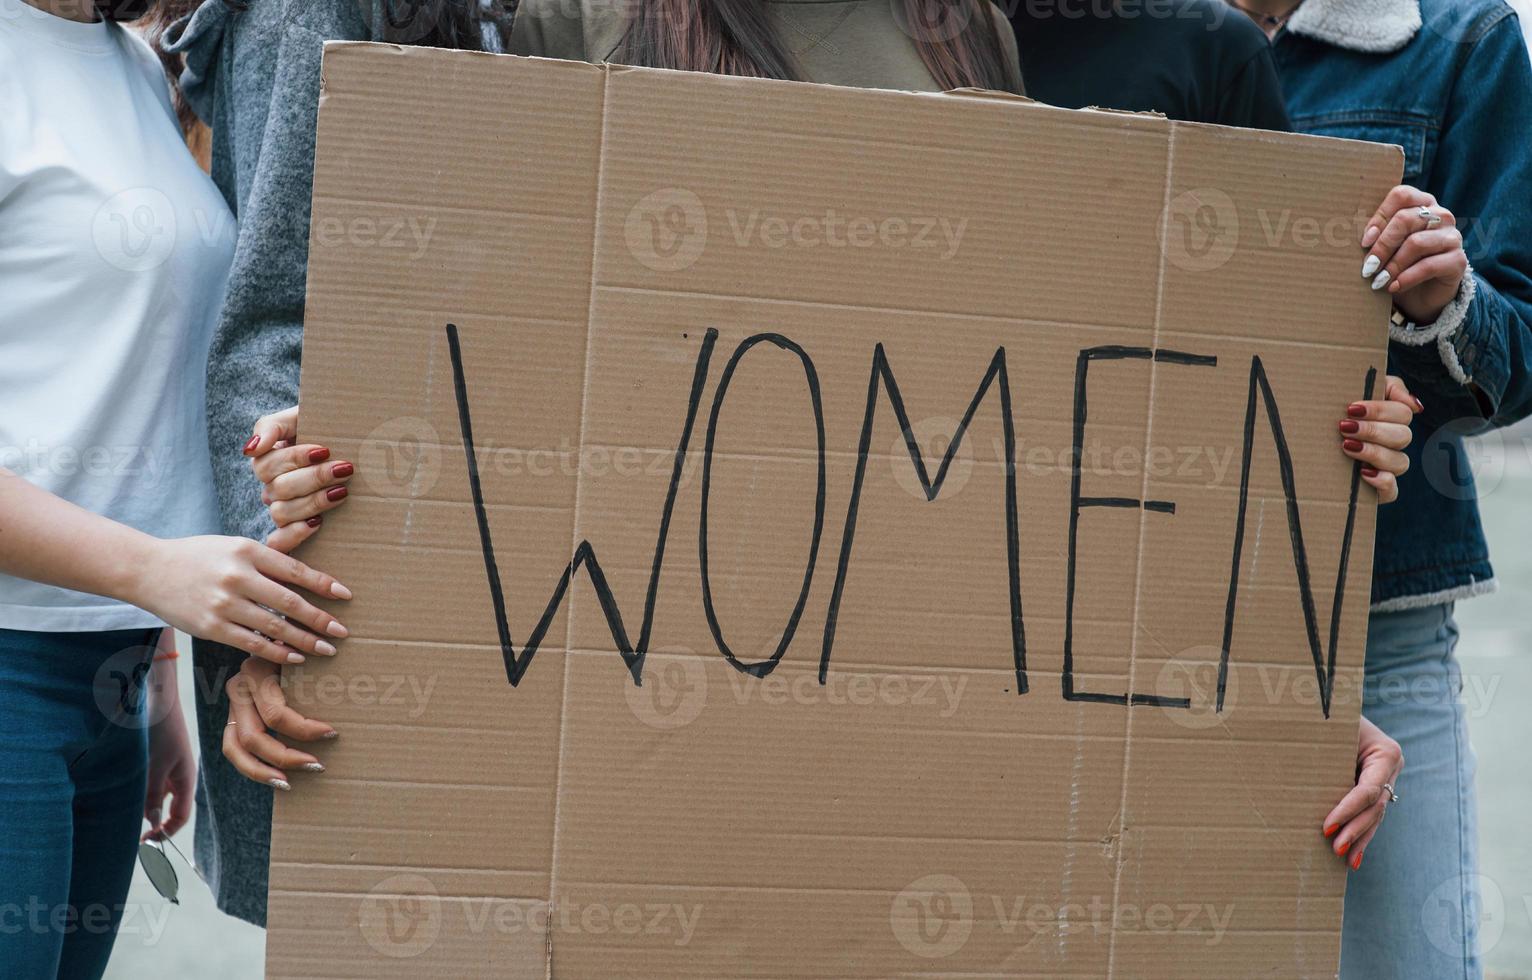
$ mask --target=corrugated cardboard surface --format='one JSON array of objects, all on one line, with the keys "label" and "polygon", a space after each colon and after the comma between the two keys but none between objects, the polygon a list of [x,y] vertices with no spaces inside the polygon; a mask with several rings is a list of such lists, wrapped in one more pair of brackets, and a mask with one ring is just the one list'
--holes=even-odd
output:
[{"label": "corrugated cardboard surface", "polygon": [[[1374,519],[1372,494],[1337,450],[1336,421],[1383,363],[1387,302],[1357,277],[1356,223],[1400,176],[1396,149],[964,96],[917,95],[350,44],[328,47],[320,120],[302,401],[303,436],[359,464],[350,499],[304,554],[354,588],[342,654],[289,676],[293,703],[343,732],[320,750],[328,769],[277,800],[267,971],[273,977],[1333,976],[1345,875],[1318,832],[1352,775]],[[503,595],[505,634],[499,632],[479,514]],[[470,422],[482,509],[477,510],[463,434]],[[1284,484],[1270,406],[1276,406],[1290,467]]]}]

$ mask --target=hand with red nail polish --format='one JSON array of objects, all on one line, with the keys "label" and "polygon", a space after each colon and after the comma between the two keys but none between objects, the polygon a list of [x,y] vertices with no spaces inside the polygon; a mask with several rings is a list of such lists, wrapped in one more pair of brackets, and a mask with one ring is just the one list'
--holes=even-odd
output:
[{"label": "hand with red nail polish", "polygon": [[1409,468],[1409,460],[1404,451],[1410,444],[1412,437],[1410,424],[1415,414],[1422,410],[1419,400],[1410,393],[1401,379],[1390,375],[1386,380],[1383,399],[1353,402],[1345,408],[1345,417],[1338,422],[1342,453],[1358,462],[1361,478],[1377,491],[1380,503],[1389,503],[1398,498],[1397,478]]},{"label": "hand with red nail polish", "polygon": [[1400,745],[1364,717],[1360,722],[1358,741],[1356,785],[1323,820],[1323,832],[1335,854],[1345,860],[1354,871],[1360,868],[1363,854],[1380,826],[1390,801],[1388,786],[1396,786],[1404,761]]},{"label": "hand with red nail polish", "polygon": [[252,454],[252,470],[263,485],[262,497],[277,528],[265,542],[278,551],[290,552],[322,527],[321,514],[341,504],[349,494],[345,483],[355,474],[354,465],[350,461],[332,459],[329,447],[300,442],[297,438],[298,413],[295,408],[262,419],[256,426],[257,451]]}]

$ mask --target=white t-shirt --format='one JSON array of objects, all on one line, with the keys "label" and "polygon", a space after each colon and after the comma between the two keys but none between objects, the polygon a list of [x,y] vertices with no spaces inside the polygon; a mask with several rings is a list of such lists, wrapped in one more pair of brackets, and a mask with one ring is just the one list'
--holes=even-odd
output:
[{"label": "white t-shirt", "polygon": [[[234,250],[235,224],[225,202],[185,149],[162,68],[145,43],[118,24],[69,22],[16,0],[0,0],[0,465],[85,508],[162,538],[215,532],[218,526],[206,434],[204,399],[206,356]],[[115,601],[0,575],[0,629],[71,632],[153,627],[153,616]]]}]

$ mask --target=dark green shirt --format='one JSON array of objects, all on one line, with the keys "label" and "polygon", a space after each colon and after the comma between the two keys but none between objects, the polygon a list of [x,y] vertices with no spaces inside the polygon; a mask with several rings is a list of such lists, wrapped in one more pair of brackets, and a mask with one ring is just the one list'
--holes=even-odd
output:
[{"label": "dark green shirt", "polygon": [[[846,86],[934,92],[940,88],[925,67],[913,41],[895,14],[903,6],[890,0],[763,0],[777,34],[804,80]],[[630,5],[603,0],[522,0],[513,26],[510,53],[591,62],[614,61],[629,19]],[[1014,35],[998,8],[987,4],[1005,59],[1019,78],[1019,63]]]}]

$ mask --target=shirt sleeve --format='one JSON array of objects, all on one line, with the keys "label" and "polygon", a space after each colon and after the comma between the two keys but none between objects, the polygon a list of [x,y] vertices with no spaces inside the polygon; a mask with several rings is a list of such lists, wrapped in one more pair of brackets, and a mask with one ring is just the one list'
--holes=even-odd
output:
[{"label": "shirt sleeve", "polygon": [[1238,68],[1232,77],[1224,82],[1215,117],[1208,121],[1222,125],[1288,132],[1292,128],[1286,110],[1279,78],[1271,51],[1267,45]]},{"label": "shirt sleeve", "polygon": [[1451,420],[1480,419],[1484,428],[1508,425],[1532,414],[1532,246],[1532,143],[1513,134],[1532,133],[1532,67],[1516,16],[1508,10],[1476,42],[1461,65],[1443,118],[1439,147],[1424,188],[1455,215],[1472,268],[1457,297],[1426,329],[1394,328],[1390,360],[1425,402],[1427,420],[1439,425]]}]

